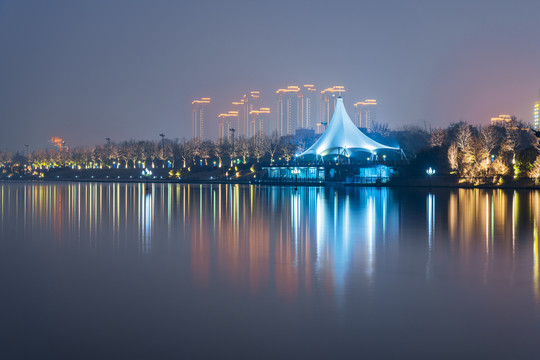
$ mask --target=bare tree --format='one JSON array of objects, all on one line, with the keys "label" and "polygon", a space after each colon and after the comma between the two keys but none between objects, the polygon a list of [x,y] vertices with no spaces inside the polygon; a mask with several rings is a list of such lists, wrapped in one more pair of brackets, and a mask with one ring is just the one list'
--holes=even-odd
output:
[{"label": "bare tree", "polygon": [[234,147],[231,141],[230,143],[227,139],[224,139],[222,145],[226,155],[228,155],[228,156],[230,160],[230,166],[233,166],[234,159],[236,155],[235,145]]},{"label": "bare tree", "polygon": [[100,167],[102,167],[105,162],[106,164],[106,160],[108,160],[108,155],[109,151],[108,150],[105,146],[101,145],[97,145],[94,149],[94,152],[93,150],[95,160],[100,163]]},{"label": "bare tree", "polygon": [[271,163],[275,162],[274,161],[274,157],[278,150],[279,150],[282,140],[281,142],[281,138],[278,134],[277,131],[274,131],[268,140],[268,151],[270,154]]},{"label": "bare tree", "polygon": [[536,184],[537,183],[538,183],[540,176],[540,156],[537,156],[537,157],[533,164],[532,163],[532,167],[528,174],[530,178],[534,179]]},{"label": "bare tree", "polygon": [[182,167],[186,169],[188,159],[190,159],[192,142],[184,139],[179,142],[177,140],[173,145],[173,158],[177,158],[182,160]]},{"label": "bare tree", "polygon": [[142,162],[142,167],[146,167],[147,166],[146,162],[149,160],[153,160],[154,152],[154,147],[151,141],[138,141],[136,147],[137,154],[137,158]]},{"label": "bare tree", "polygon": [[499,156],[498,158],[497,158],[493,161],[491,165],[494,173],[496,175],[505,175],[508,173],[509,169],[507,165],[506,165],[504,161],[503,162]]},{"label": "bare tree", "polygon": [[128,168],[128,164],[131,160],[133,164],[133,168],[136,168],[137,156],[137,143],[133,140],[128,140],[130,141],[125,141],[121,143],[120,148],[120,156],[125,162],[125,167]]},{"label": "bare tree", "polygon": [[221,140],[217,140],[214,144],[214,153],[218,160],[218,167],[221,168],[223,163],[223,158],[228,152],[227,148],[231,146],[230,145],[227,139],[219,139]]},{"label": "bare tree", "polygon": [[473,136],[468,142],[468,144],[462,151],[460,155],[461,157],[461,173],[466,177],[473,178],[484,177],[488,175],[489,163],[484,160],[488,157],[489,153],[485,152],[484,148],[483,148],[479,139]]},{"label": "bare tree", "polygon": [[119,165],[120,160],[119,151],[119,147],[117,144],[113,143],[109,143],[108,145],[108,149],[109,153],[108,156],[109,164],[111,160],[112,160],[118,164]]},{"label": "bare tree", "polygon": [[296,147],[296,151],[300,154],[302,154],[306,149],[306,144],[305,140],[300,140],[297,145]]},{"label": "bare tree", "polygon": [[242,136],[240,138],[239,136],[237,143],[239,152],[242,157],[242,162],[246,164],[246,159],[250,154],[250,141],[246,138]]},{"label": "bare tree", "polygon": [[193,139],[190,141],[190,152],[188,155],[190,156],[191,162],[192,164],[196,164],[199,157],[200,157],[201,151],[201,143],[202,142],[197,139]]},{"label": "bare tree", "polygon": [[433,147],[438,147],[442,146],[445,140],[445,134],[444,130],[440,128],[436,128],[431,131],[430,136],[430,146]]},{"label": "bare tree", "polygon": [[498,131],[496,130],[494,126],[483,127],[480,133],[480,144],[484,153],[486,153],[489,161],[489,157],[497,145],[499,141]]},{"label": "bare tree", "polygon": [[287,139],[287,141],[283,142],[282,146],[281,147],[281,154],[286,161],[288,165],[291,159],[294,155],[296,150],[296,146],[289,140],[291,139]]},{"label": "bare tree", "polygon": [[370,130],[371,133],[379,134],[381,136],[385,137],[389,136],[389,126],[387,123],[373,122],[373,123]]},{"label": "bare tree", "polygon": [[258,163],[260,162],[260,158],[268,151],[268,142],[267,138],[260,134],[258,134],[253,137],[253,141],[252,152]]},{"label": "bare tree", "polygon": [[508,128],[506,131],[505,138],[503,144],[503,150],[510,154],[511,160],[512,158],[511,163],[514,164],[515,162],[517,150],[519,146],[519,130],[515,129]]},{"label": "bare tree", "polygon": [[452,143],[449,148],[448,151],[448,157],[450,168],[453,170],[458,170],[459,168],[458,153],[459,155],[458,147],[456,143]]},{"label": "bare tree", "polygon": [[456,139],[456,143],[458,147],[458,149],[463,151],[465,149],[469,146],[472,138],[472,133],[469,125],[465,124],[464,124],[457,129]]},{"label": "bare tree", "polygon": [[203,160],[204,158],[205,166],[209,165],[208,164],[208,159],[213,156],[214,152],[214,144],[212,141],[208,140],[203,140],[200,144],[200,155]]}]

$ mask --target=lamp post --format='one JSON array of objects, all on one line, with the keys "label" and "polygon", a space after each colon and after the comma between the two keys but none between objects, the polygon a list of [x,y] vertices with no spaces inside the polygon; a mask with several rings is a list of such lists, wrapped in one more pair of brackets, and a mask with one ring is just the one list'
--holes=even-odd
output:
[{"label": "lamp post", "polygon": [[294,189],[296,192],[298,188],[298,175],[300,172],[300,170],[299,169],[295,167],[291,172],[293,174],[295,174],[295,179],[296,181]]},{"label": "lamp post", "polygon": [[152,171],[145,168],[142,172],[142,177],[143,175],[146,179],[146,190],[149,190],[149,179],[152,174]]},{"label": "lamp post", "polygon": [[434,168],[430,167],[426,170],[426,172],[429,178],[429,180],[430,188],[432,185],[432,177],[436,172]]}]

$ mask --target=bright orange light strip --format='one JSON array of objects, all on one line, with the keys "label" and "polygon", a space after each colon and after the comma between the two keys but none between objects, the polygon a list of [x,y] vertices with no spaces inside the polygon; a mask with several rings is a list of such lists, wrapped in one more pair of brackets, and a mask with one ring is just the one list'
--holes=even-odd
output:
[{"label": "bright orange light strip", "polygon": [[211,98],[208,98],[204,97],[199,100],[196,100],[192,101],[192,104],[209,104],[211,102]]}]

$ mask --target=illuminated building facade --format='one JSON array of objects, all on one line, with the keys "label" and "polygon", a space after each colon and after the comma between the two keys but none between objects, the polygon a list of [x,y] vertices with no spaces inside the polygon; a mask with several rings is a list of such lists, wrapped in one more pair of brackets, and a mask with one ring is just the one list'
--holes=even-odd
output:
[{"label": "illuminated building facade", "polygon": [[204,139],[204,119],[205,113],[211,101],[211,98],[201,98],[192,102],[193,107],[192,116],[192,138],[200,140]]},{"label": "illuminated building facade", "polygon": [[231,129],[235,129],[238,128],[239,120],[239,115],[238,111],[230,111],[227,113],[223,113],[218,115],[218,136],[221,141],[226,140],[224,139],[231,141]]},{"label": "illuminated building facade", "polygon": [[365,101],[361,101],[354,104],[355,109],[354,116],[354,124],[359,128],[364,128],[368,130],[368,131],[372,131],[373,125],[376,121],[376,117],[377,101],[373,99],[366,99]]},{"label": "illuminated building facade", "polygon": [[491,118],[491,125],[498,126],[506,127],[510,125],[512,123],[512,119],[513,120],[511,115],[503,114],[501,114],[497,117],[495,117]]},{"label": "illuminated building facade", "polygon": [[249,114],[250,116],[250,120],[248,132],[248,137],[252,137],[258,135],[262,136],[265,132],[265,126],[267,126],[268,120],[271,112],[270,108],[261,107],[260,109],[256,110],[251,110]]},{"label": "illuminated building facade", "polygon": [[321,124],[328,124],[330,121],[334,112],[336,103],[337,97],[341,95],[345,92],[344,86],[334,86],[321,91],[320,116],[320,120]]},{"label": "illuminated building facade", "polygon": [[299,97],[299,121],[297,125],[297,129],[311,129],[316,122],[315,115],[316,114],[317,92],[313,85],[304,85],[298,95]]},{"label": "illuminated building facade", "polygon": [[280,136],[292,135],[298,126],[300,109],[299,102],[300,87],[296,86],[289,86],[286,88],[276,90],[277,98],[276,114],[277,122],[277,131]]},{"label": "illuminated building facade", "polygon": [[259,108],[260,96],[260,91],[251,91],[250,93],[244,94],[241,100],[233,102],[232,104],[239,113],[239,125],[236,129],[238,135],[249,136],[250,116],[251,111]]},{"label": "illuminated building facade", "polygon": [[237,122],[233,123],[233,128],[238,132],[237,135],[240,135],[241,133],[240,131],[241,127],[240,125],[244,116],[245,109],[244,108],[244,102],[242,98],[240,101],[233,101],[232,104],[233,107],[238,114],[238,118]]},{"label": "illuminated building facade", "polygon": [[540,100],[536,101],[538,102],[535,102],[533,114],[534,126],[535,130],[537,130],[538,131],[540,127]]}]

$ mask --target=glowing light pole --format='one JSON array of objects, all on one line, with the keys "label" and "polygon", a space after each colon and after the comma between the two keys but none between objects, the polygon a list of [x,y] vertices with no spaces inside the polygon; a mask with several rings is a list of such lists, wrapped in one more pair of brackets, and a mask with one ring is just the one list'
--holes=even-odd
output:
[{"label": "glowing light pole", "polygon": [[296,192],[298,188],[298,175],[300,172],[300,170],[299,169],[295,167],[291,172],[291,173],[296,175],[296,181],[294,189]]},{"label": "glowing light pole", "polygon": [[428,174],[430,181],[429,179],[430,188],[432,185],[432,177],[436,172],[434,168],[430,167],[426,170],[427,176]]},{"label": "glowing light pole", "polygon": [[142,177],[143,175],[146,179],[146,190],[149,190],[149,179],[152,174],[152,171],[145,168],[142,172]]}]

